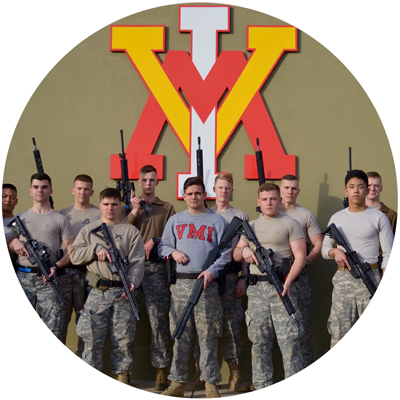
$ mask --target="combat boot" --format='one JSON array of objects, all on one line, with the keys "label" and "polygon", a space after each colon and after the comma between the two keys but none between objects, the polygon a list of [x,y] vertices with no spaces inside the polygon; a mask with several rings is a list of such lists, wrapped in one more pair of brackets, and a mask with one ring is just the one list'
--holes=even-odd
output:
[{"label": "combat boot", "polygon": [[240,393],[247,392],[249,391],[248,386],[244,385],[241,379],[239,367],[239,363],[238,359],[234,358],[235,359],[231,359],[227,360],[228,365],[230,370],[230,374],[228,384],[228,389],[232,391]]},{"label": "combat boot", "polygon": [[167,377],[166,368],[157,368],[156,375],[155,390],[162,390],[162,391],[168,388],[168,384]]},{"label": "combat boot", "polygon": [[161,395],[176,397],[184,397],[184,387],[183,383],[175,382],[173,381],[168,388],[161,393]]},{"label": "combat boot", "polygon": [[252,381],[249,386],[249,391],[255,391],[256,390],[254,385]]},{"label": "combat boot", "polygon": [[118,381],[128,385],[130,385],[129,374],[128,372],[122,372],[124,373],[119,373],[115,374],[114,378]]},{"label": "combat boot", "polygon": [[205,382],[206,399],[207,398],[216,398],[221,397],[218,390],[217,385],[207,382]]},{"label": "combat boot", "polygon": [[200,367],[198,361],[195,361],[195,373],[194,377],[191,382],[187,383],[186,390],[191,391],[196,391],[201,390],[205,388],[205,381],[204,381],[200,379],[201,373]]}]

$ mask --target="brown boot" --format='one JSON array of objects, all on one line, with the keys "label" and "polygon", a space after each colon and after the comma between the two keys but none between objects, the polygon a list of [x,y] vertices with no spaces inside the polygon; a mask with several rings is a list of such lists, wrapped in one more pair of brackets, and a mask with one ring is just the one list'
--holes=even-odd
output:
[{"label": "brown boot", "polygon": [[207,382],[205,382],[206,399],[207,398],[216,398],[221,397],[218,390],[217,385]]},{"label": "brown boot", "polygon": [[249,391],[255,391],[256,390],[254,385],[252,381],[249,386]]},{"label": "brown boot", "polygon": [[168,388],[161,393],[161,395],[176,397],[184,397],[184,387],[183,383],[175,382],[173,381]]},{"label": "brown boot", "polygon": [[205,383],[204,381],[200,379],[201,373],[201,372],[198,361],[195,361],[195,373],[194,377],[191,382],[187,383],[186,390],[191,391],[196,391],[201,390],[205,388]]},{"label": "brown boot", "polygon": [[166,368],[157,368],[156,373],[156,379],[155,386],[155,390],[160,390],[162,391],[168,388],[168,385]]},{"label": "brown boot", "polygon": [[114,378],[118,381],[128,385],[130,385],[129,374],[128,372],[125,372],[121,373],[115,374]]},{"label": "brown boot", "polygon": [[240,393],[247,392],[249,391],[248,386],[244,385],[241,379],[239,367],[239,363],[238,359],[231,359],[227,361],[230,370],[230,374],[228,384],[228,389],[232,391]]}]

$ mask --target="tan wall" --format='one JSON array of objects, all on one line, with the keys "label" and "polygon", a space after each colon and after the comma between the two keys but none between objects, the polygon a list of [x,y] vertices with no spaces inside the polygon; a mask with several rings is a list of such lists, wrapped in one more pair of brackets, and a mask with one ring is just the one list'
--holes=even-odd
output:
[{"label": "tan wall", "polygon": [[[104,187],[116,185],[108,178],[110,154],[120,152],[119,130],[124,128],[126,144],[139,118],[148,95],[147,89],[124,53],[109,52],[110,30],[109,25],[86,39],[63,58],[49,73],[37,89],[26,107],[16,128],[8,155],[4,175],[4,182],[12,182],[19,188],[18,212],[32,206],[28,192],[30,175],[35,172],[31,138],[35,137],[42,156],[45,170],[53,179],[55,207],[60,209],[72,203],[71,189],[73,178],[80,173],[90,174],[94,179],[95,198]],[[329,51],[303,32],[299,32],[299,52],[284,55],[261,92],[286,153],[296,155],[301,192],[298,202],[315,213],[322,228],[326,226],[330,216],[342,207],[344,176],[348,168],[348,146],[353,148],[353,168],[380,171],[385,187],[382,200],[396,210],[397,194],[395,170],[390,147],[380,120],[371,102],[354,77]],[[236,207],[244,210],[253,218],[258,217],[255,208],[258,181],[247,181],[243,179],[244,155],[254,151],[243,127],[241,123],[218,159],[219,170],[232,172],[236,181],[232,204]],[[331,278],[335,269],[332,263],[320,260],[310,270],[310,281],[313,288],[313,302],[312,327],[317,358],[328,350],[329,340],[326,324],[330,306]],[[183,211],[185,204],[175,199],[176,173],[188,171],[188,159],[170,127],[165,126],[155,149],[155,153],[164,155],[165,180],[158,187],[158,196],[174,204],[177,211]],[[166,50],[190,50],[190,35],[178,33],[178,6],[167,6],[132,15],[115,23],[122,24],[164,24],[168,27]],[[246,46],[246,25],[281,25],[286,23],[266,15],[234,6],[232,13],[232,33],[220,35],[220,50],[244,50]],[[138,328],[135,354],[147,354],[149,345],[149,328],[145,318]],[[133,370],[136,376],[151,379],[153,375],[148,357],[142,357],[140,369]],[[249,381],[249,344],[243,328],[245,379]],[[72,346],[74,339],[71,335],[68,342]],[[283,374],[278,368],[278,377]]]}]

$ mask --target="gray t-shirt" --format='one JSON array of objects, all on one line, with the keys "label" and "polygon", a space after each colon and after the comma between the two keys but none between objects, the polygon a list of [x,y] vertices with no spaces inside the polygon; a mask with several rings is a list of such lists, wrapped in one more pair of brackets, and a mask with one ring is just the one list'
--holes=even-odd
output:
[{"label": "gray t-shirt", "polygon": [[[203,213],[199,214],[191,214],[186,210],[180,213],[173,215],[168,221],[163,234],[162,239],[158,247],[158,253],[160,257],[170,256],[173,251],[177,250],[184,253],[190,260],[183,265],[177,264],[176,269],[178,273],[200,273],[209,252],[215,248],[219,243],[229,223],[222,217],[209,209]],[[226,248],[221,251],[219,256],[215,262],[207,269],[216,278],[227,263],[231,262],[232,248]]]},{"label": "gray t-shirt", "polygon": [[[32,239],[37,240],[39,248],[46,246],[49,254],[51,263],[55,263],[57,260],[57,253],[63,241],[74,238],[75,237],[71,226],[66,217],[53,210],[47,213],[42,214],[36,213],[31,208],[19,215],[21,220]],[[22,265],[31,266],[31,265],[26,256],[19,256],[18,263]],[[13,229],[9,236],[17,239],[18,233]],[[23,242],[27,241],[22,236],[18,238]]]},{"label": "gray t-shirt", "polygon": [[[280,214],[274,217],[266,217],[261,214],[258,219],[254,220],[249,223],[259,242],[266,249],[272,249],[274,253],[272,257],[273,261],[276,266],[281,266],[283,258],[291,257],[293,254],[290,243],[304,237],[302,229],[298,221],[288,216]],[[250,264],[250,273],[260,275],[262,274],[255,264]],[[251,247],[250,248],[255,249],[254,244],[248,241],[248,239],[243,235],[240,239]]]},{"label": "gray t-shirt", "polygon": [[[388,218],[382,212],[368,207],[366,210],[358,212],[351,212],[346,208],[334,214],[329,221],[328,226],[334,223],[343,237],[350,249],[356,252],[359,257],[361,262],[366,262],[373,264],[378,262],[379,250],[379,245],[381,245],[383,259],[382,268],[386,268],[393,243],[394,236]],[[327,236],[325,236],[322,249],[322,256],[326,259],[331,259],[328,254],[335,244],[334,240]],[[341,246],[337,246],[341,249],[344,250]]]}]

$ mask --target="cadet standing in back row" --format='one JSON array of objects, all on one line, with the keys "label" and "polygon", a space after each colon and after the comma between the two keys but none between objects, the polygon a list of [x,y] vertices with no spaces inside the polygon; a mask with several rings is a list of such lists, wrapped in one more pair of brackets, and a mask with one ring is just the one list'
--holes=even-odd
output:
[{"label": "cadet standing in back row", "polygon": [[[273,385],[273,368],[272,351],[275,331],[283,359],[285,378],[289,377],[303,369],[303,363],[299,339],[300,333],[294,321],[288,314],[282,302],[277,295],[275,287],[269,283],[269,276],[265,273],[261,273],[257,266],[258,262],[255,254],[254,245],[243,235],[234,251],[234,260],[239,261],[245,260],[250,263],[250,274],[257,276],[257,282],[247,288],[248,308],[245,315],[249,338],[252,343],[252,382],[256,390]],[[257,203],[261,210],[261,214],[258,219],[251,221],[250,225],[262,246],[266,249],[272,249],[274,253],[272,257],[275,266],[280,267],[284,264],[284,260],[294,256],[294,262],[286,279],[283,283],[283,290],[282,295],[288,295],[296,311],[298,311],[296,289],[292,283],[300,273],[305,264],[306,254],[306,247],[304,235],[300,225],[297,221],[285,215],[280,214],[281,199],[279,187],[272,183],[264,183],[259,187]],[[301,314],[296,312],[296,317],[301,321]]]},{"label": "cadet standing in back row", "polygon": [[313,346],[310,317],[311,311],[311,298],[312,290],[309,284],[307,267],[320,257],[323,239],[322,233],[315,216],[311,211],[299,205],[296,201],[300,191],[298,178],[293,175],[286,175],[281,179],[280,188],[282,198],[281,213],[297,220],[302,227],[305,238],[309,238],[313,246],[312,250],[309,252],[310,243],[307,243],[307,252],[306,263],[299,276],[297,281],[292,284],[296,286],[296,291],[298,295],[297,303],[301,313],[304,333],[300,338],[300,343],[302,351],[303,361],[304,368],[313,363]]},{"label": "cadet standing in back row", "polygon": [[[82,173],[75,178],[72,190],[72,194],[74,197],[74,204],[59,211],[60,214],[66,216],[72,227],[75,236],[76,238],[81,228],[90,223],[101,218],[101,213],[98,207],[90,203],[90,200],[93,195],[93,182],[91,177]],[[70,264],[66,266],[64,274],[60,276],[61,291],[65,305],[66,305],[64,326],[61,341],[66,344],[68,326],[74,309],[75,313],[75,322],[78,323],[80,313],[83,308],[86,288],[86,265],[77,266]],[[84,345],[83,340],[79,337],[76,351],[76,355],[82,356]]]},{"label": "cadet standing in back row", "polygon": [[172,205],[159,199],[155,193],[158,182],[156,169],[149,164],[141,168],[138,183],[141,189],[141,196],[136,196],[132,193],[131,203],[132,209],[125,219],[139,230],[143,239],[146,257],[144,278],[142,284],[147,312],[151,328],[151,360],[153,367],[157,369],[155,390],[165,390],[168,386],[166,369],[170,364],[168,349],[168,325],[167,318],[169,307],[169,293],[165,283],[165,261],[158,256],[157,248],[168,220],[175,212]]}]

